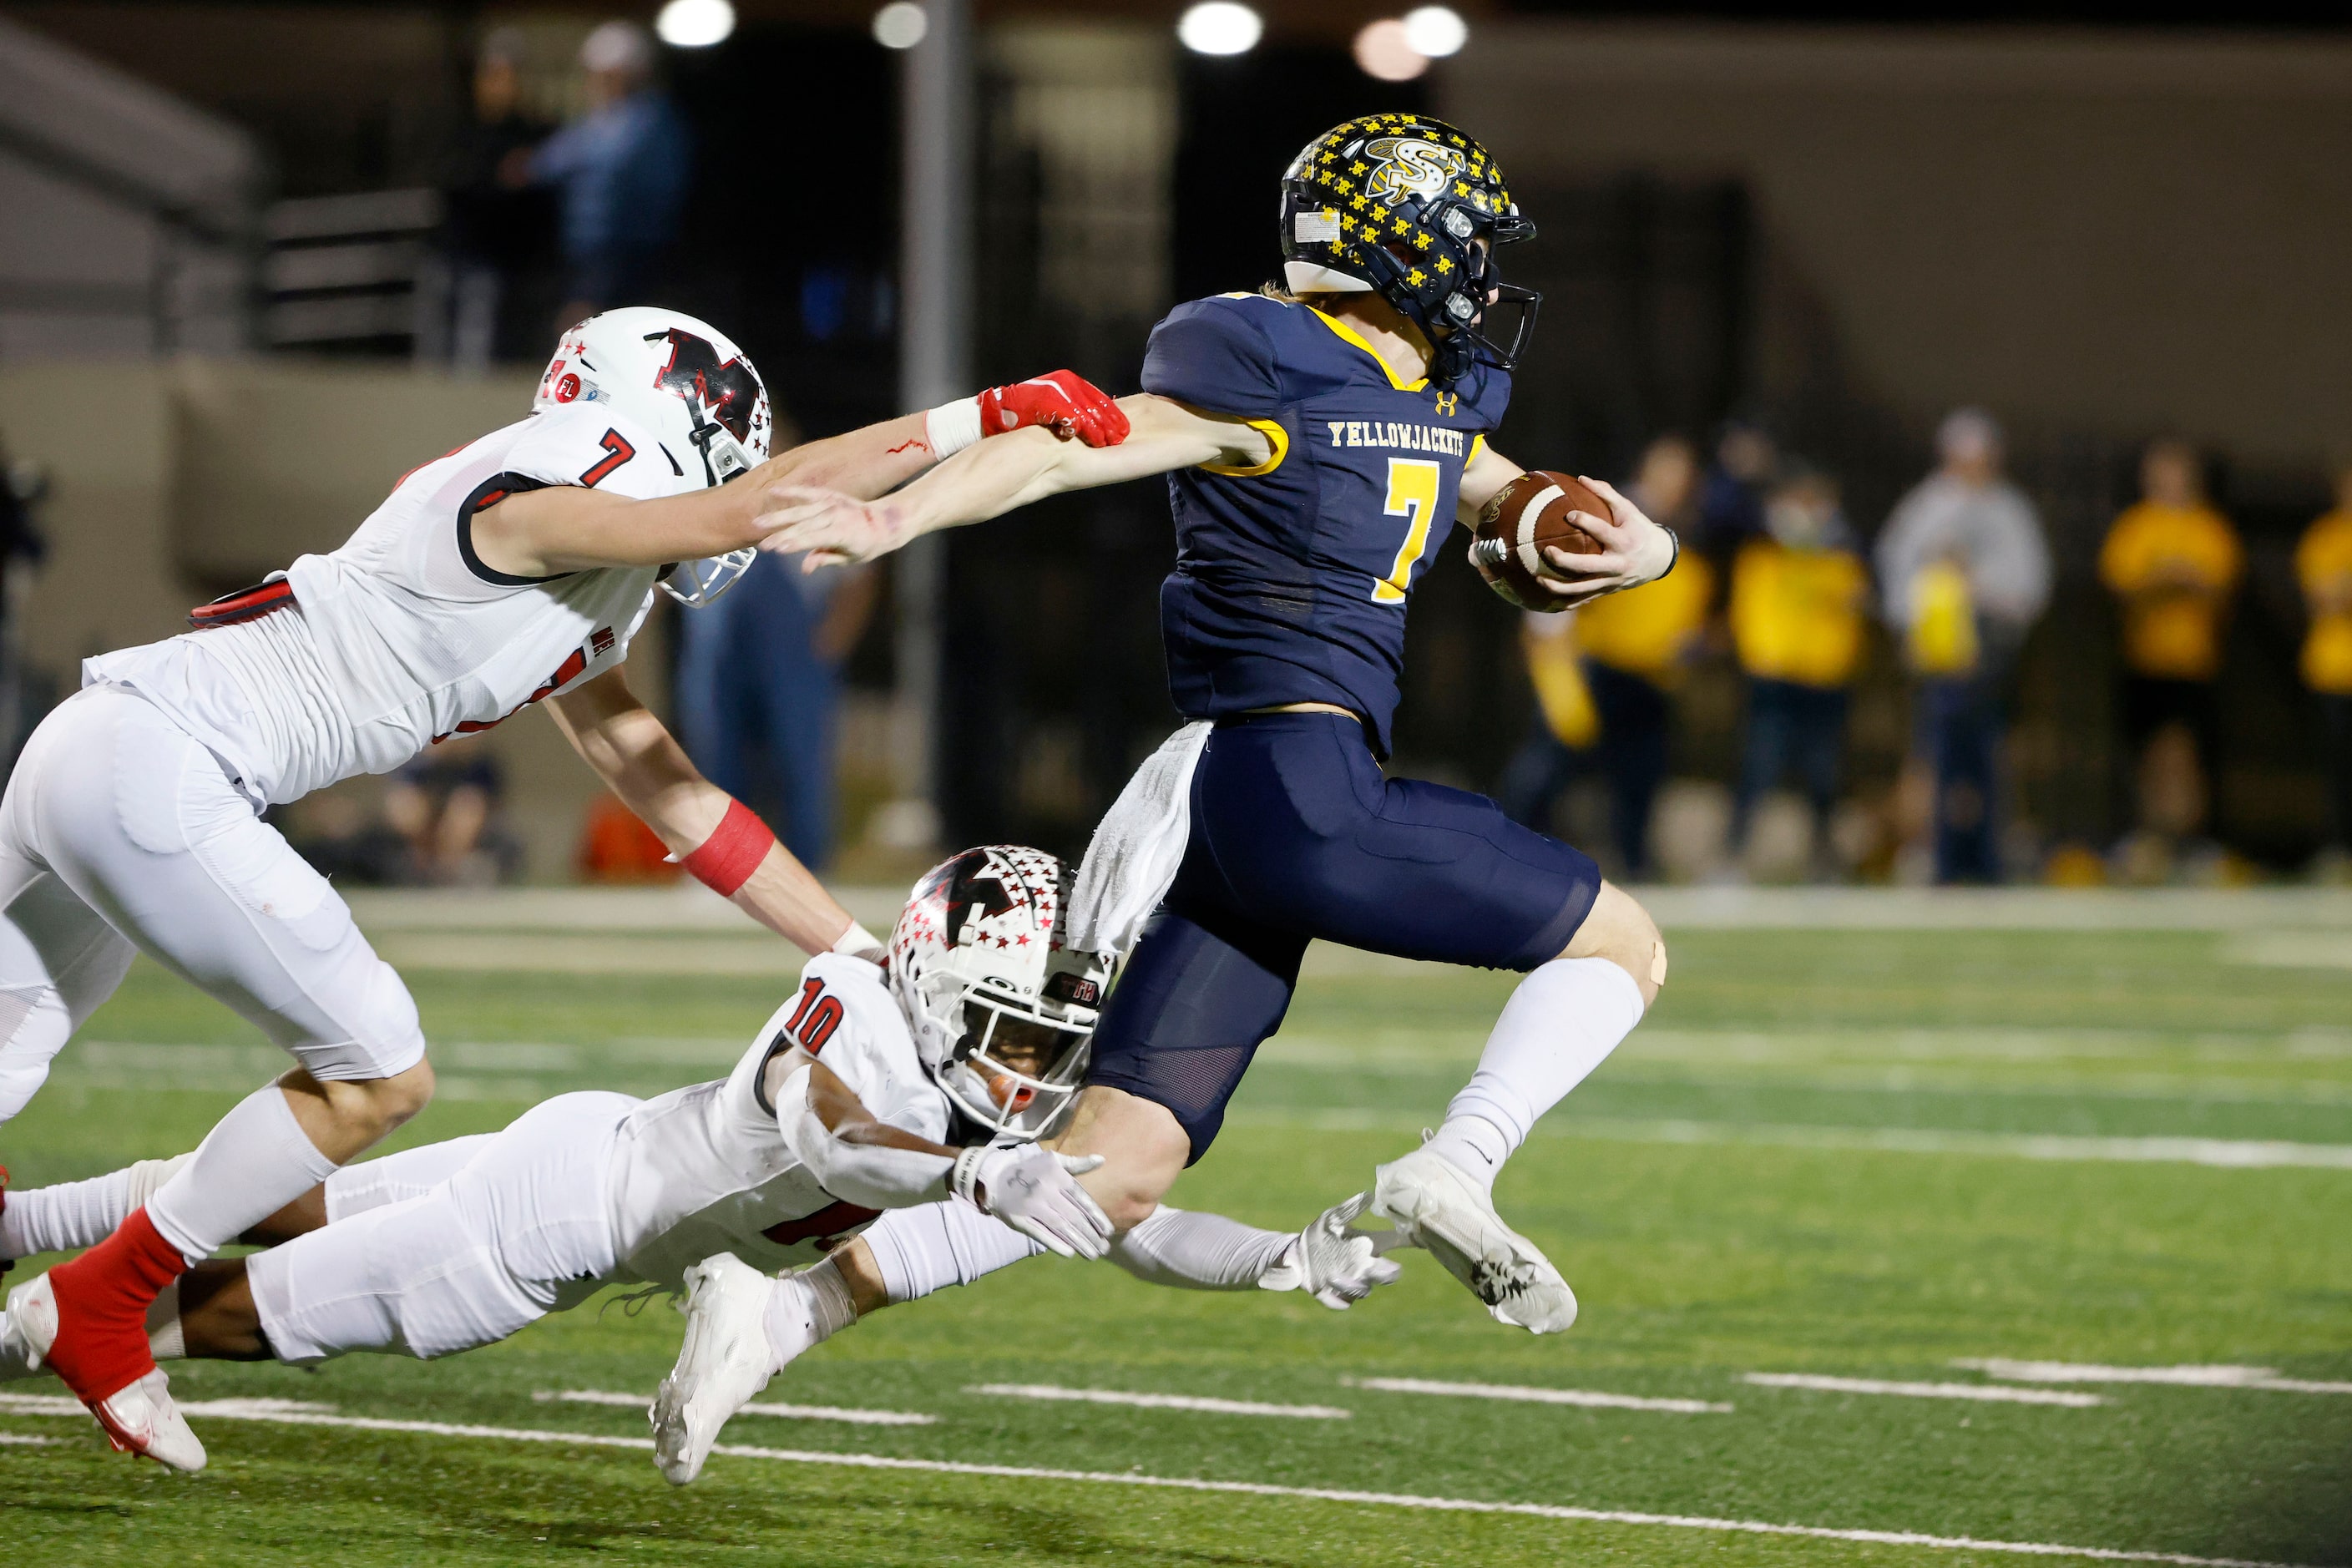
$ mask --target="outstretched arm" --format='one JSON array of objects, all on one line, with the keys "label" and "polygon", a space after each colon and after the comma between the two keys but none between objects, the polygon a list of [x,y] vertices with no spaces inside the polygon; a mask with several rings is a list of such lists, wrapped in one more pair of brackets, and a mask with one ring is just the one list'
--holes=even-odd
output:
[{"label": "outstretched arm", "polygon": [[[1166,1287],[1204,1290],[1303,1289],[1327,1307],[1342,1310],[1400,1276],[1399,1265],[1384,1257],[1390,1234],[1352,1231],[1360,1199],[1329,1210],[1299,1232],[1271,1232],[1215,1214],[1160,1207],[1113,1244],[1108,1259],[1140,1279]],[[1036,1248],[1017,1237],[1005,1237],[963,1205],[950,1202],[888,1214],[861,1236],[829,1254],[859,1316],[974,1280],[1034,1255]]]},{"label": "outstretched arm", "polygon": [[1101,1160],[1056,1155],[1038,1146],[955,1148],[936,1143],[874,1117],[840,1077],[797,1047],[769,1062],[767,1084],[782,1136],[824,1191],[847,1202],[877,1210],[903,1208],[960,1196],[1031,1240],[1065,1256],[1100,1257],[1110,1242],[1110,1223],[1074,1178]]},{"label": "outstretched arm", "polygon": [[760,543],[770,530],[761,520],[778,504],[774,492],[815,486],[866,500],[886,494],[939,462],[942,450],[991,435],[1032,434],[1050,445],[1116,444],[1122,433],[1115,405],[1103,394],[1069,372],[996,388],[928,413],[912,414],[791,448],[729,484],[671,497],[640,500],[570,484],[516,493],[474,515],[473,545],[486,566],[517,576],[541,576],[603,566],[641,566],[701,559]]},{"label": "outstretched arm", "polygon": [[1270,437],[1242,419],[1210,414],[1155,395],[1139,394],[1117,401],[1130,425],[1128,437],[1116,447],[1094,447],[1055,440],[1043,431],[1024,430],[970,448],[892,496],[872,502],[835,489],[779,488],[772,492],[779,504],[760,521],[771,530],[765,548],[788,552],[810,551],[827,563],[870,561],[930,531],[981,521],[1055,494],[1108,485],[1205,463],[1253,466],[1271,457]]},{"label": "outstretched arm", "polygon": [[[656,833],[676,857],[698,870],[691,858],[719,836],[736,805],[731,796],[701,775],[664,724],[630,691],[622,670],[615,668],[546,701],[556,723],[581,755],[625,804]],[[763,853],[747,868],[736,866],[733,889],[712,884],[753,918],[810,953],[826,952],[858,928],[847,912],[802,864],[770,835]],[[760,847],[748,838],[742,841],[747,855]]]}]

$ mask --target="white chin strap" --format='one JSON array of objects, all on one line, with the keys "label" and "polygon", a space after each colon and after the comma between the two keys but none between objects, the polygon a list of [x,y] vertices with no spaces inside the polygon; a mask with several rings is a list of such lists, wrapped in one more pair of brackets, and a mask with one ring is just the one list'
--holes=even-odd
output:
[{"label": "white chin strap", "polygon": [[1327,292],[1372,292],[1373,285],[1362,279],[1312,262],[1291,260],[1285,263],[1285,280],[1289,292],[1299,295]]}]

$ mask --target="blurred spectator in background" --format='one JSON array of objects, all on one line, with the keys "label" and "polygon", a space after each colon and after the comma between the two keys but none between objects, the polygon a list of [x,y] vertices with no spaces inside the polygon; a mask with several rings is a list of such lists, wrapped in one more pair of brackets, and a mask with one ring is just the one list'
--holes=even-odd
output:
[{"label": "blurred spectator in background", "polygon": [[20,746],[47,710],[54,695],[54,682],[26,667],[23,655],[24,621],[37,570],[46,554],[47,543],[36,524],[35,512],[48,492],[47,474],[36,463],[11,461],[4,440],[0,440],[0,777],[12,771]]},{"label": "blurred spectator in background", "polygon": [[681,616],[676,683],[677,731],[690,757],[712,783],[762,812],[792,853],[814,870],[829,864],[833,837],[839,668],[862,637],[878,597],[879,579],[867,568],[803,574],[801,557],[762,552],[741,580],[714,603]]},{"label": "blurred spectator in background", "polygon": [[2341,881],[2352,875],[2352,460],[2337,468],[2335,508],[2313,522],[2297,547],[2294,567],[2311,620],[2301,659],[2304,679],[2316,698],[2321,721],[2320,733],[2327,788],[2327,839],[2312,869],[2315,879]]},{"label": "blurred spectator in background", "polygon": [[688,127],[655,79],[655,43],[636,23],[616,20],[599,25],[583,43],[580,58],[586,79],[587,111],[527,156],[509,160],[509,182],[552,184],[561,192],[561,244],[570,277],[562,325],[614,306],[644,302],[676,240],[693,166]]},{"label": "blurred spectator in background", "polygon": [[1724,566],[1742,544],[1763,534],[1766,497],[1780,461],[1776,445],[1759,425],[1734,420],[1724,426],[1717,439],[1715,463],[1706,475],[1698,500],[1696,544]]},{"label": "blurred spectator in background", "polygon": [[1729,617],[1737,658],[1748,680],[1745,754],[1734,805],[1728,847],[1735,864],[1745,859],[1756,805],[1793,764],[1813,818],[1810,861],[1815,880],[1833,880],[1839,875],[1831,832],[1840,791],[1848,692],[1863,658],[1869,577],[1840,506],[1837,487],[1826,476],[1798,468],[1776,485],[1766,508],[1763,534],[1740,547],[1732,569]]},{"label": "blurred spectator in background", "polygon": [[421,753],[393,774],[383,796],[383,817],[404,848],[405,865],[396,880],[415,886],[487,886],[515,879],[521,870],[522,847],[499,819],[504,780],[491,750],[481,737],[452,737]]},{"label": "blurred spectator in background", "polygon": [[[1651,826],[1656,796],[1667,773],[1672,693],[1703,629],[1714,592],[1708,563],[1694,552],[1667,578],[1601,598],[1571,614],[1529,614],[1524,637],[1529,673],[1538,697],[1538,720],[1534,731],[1507,769],[1498,794],[1507,813],[1522,823],[1549,832],[1551,800],[1573,779],[1580,752],[1598,744],[1593,757],[1609,782],[1612,836],[1625,879],[1644,880],[1652,874]],[[1667,436],[1650,444],[1627,489],[1650,517],[1679,531],[1692,526],[1700,477],[1696,450],[1680,436]],[[1582,689],[1582,706],[1569,693]]]},{"label": "blurred spectator in background", "polygon": [[448,277],[447,357],[457,369],[477,373],[497,359],[514,356],[514,345],[502,342],[499,328],[518,274],[535,258],[548,226],[547,203],[541,192],[514,188],[505,172],[549,136],[554,127],[524,110],[520,97],[523,48],[520,33],[502,27],[485,36],[476,61],[469,118],[456,141],[445,176],[445,248]]},{"label": "blurred spectator in background", "polygon": [[2199,456],[2187,443],[2167,439],[2150,444],[2141,462],[2142,500],[2115,519],[2097,559],[2100,580],[2120,601],[2123,622],[2123,725],[2136,783],[2137,826],[2121,847],[2122,870],[2129,880],[2154,880],[2168,877],[2179,847],[2201,834],[2209,816],[2218,736],[2214,683],[2221,668],[2227,608],[2244,570],[2243,550],[2231,523],[2204,499]]},{"label": "blurred spectator in background", "polygon": [[1912,788],[1929,796],[1935,881],[1996,882],[2001,878],[1999,826],[2000,754],[2010,681],[2025,637],[2048,604],[2052,563],[2038,515],[2022,492],[2001,477],[2001,432],[1989,413],[1968,407],[1950,414],[1938,428],[1939,468],[1897,502],[1876,544],[1876,564],[1886,618],[1902,640],[1917,682]]},{"label": "blurred spectator in background", "polygon": [[523,871],[523,846],[500,820],[503,778],[488,742],[479,736],[451,736],[391,774],[373,816],[349,792],[324,791],[284,810],[286,829],[303,856],[332,878],[367,885],[481,887],[516,880]]}]

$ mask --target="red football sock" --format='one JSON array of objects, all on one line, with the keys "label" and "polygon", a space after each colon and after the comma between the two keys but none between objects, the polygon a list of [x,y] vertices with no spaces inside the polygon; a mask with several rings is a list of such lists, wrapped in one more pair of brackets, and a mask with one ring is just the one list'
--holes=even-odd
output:
[{"label": "red football sock", "polygon": [[45,1359],[63,1382],[87,1403],[106,1399],[154,1369],[146,1327],[147,1310],[163,1289],[184,1272],[187,1264],[179,1250],[161,1236],[142,1207],[132,1212],[110,1237],[78,1258],[48,1271],[58,1311],[58,1332]]}]

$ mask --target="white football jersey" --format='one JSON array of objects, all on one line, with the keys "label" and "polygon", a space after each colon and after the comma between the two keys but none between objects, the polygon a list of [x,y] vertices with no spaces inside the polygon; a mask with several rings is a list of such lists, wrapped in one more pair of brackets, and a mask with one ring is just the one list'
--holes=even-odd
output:
[{"label": "white football jersey", "polygon": [[805,965],[798,993],[771,1017],[729,1078],[673,1091],[641,1105],[621,1125],[610,1192],[617,1255],[629,1275],[679,1289],[686,1268],[723,1251],[770,1272],[811,1262],[878,1217],[877,1212],[836,1199],[822,1188],[784,1139],[762,1083],[770,1060],[798,1045],[845,1081],[874,1117],[935,1142],[945,1142],[954,1116],[950,1100],[922,1069],[905,1018],[877,965],[860,958],[826,952]]},{"label": "white football jersey", "polygon": [[305,557],[252,595],[253,617],[86,660],[82,681],[134,688],[237,770],[249,795],[280,805],[352,774],[389,773],[447,734],[478,731],[621,663],[651,605],[659,567],[599,568],[539,578],[513,576],[487,567],[473,551],[472,522],[478,510],[516,491],[563,484],[590,487],[639,500],[698,489],[680,457],[604,405],[583,403],[538,413],[413,470],[341,549]]}]

